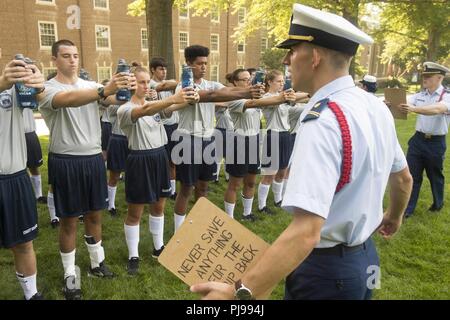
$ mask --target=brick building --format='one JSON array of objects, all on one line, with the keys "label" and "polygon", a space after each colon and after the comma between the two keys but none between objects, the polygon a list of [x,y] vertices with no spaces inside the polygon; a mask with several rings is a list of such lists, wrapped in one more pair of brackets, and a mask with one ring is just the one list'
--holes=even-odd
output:
[{"label": "brick building", "polygon": [[[51,44],[60,39],[69,39],[77,43],[81,56],[81,66],[89,72],[94,79],[100,81],[111,76],[114,71],[118,58],[125,58],[130,62],[135,60],[147,65],[149,60],[147,46],[148,41],[145,17],[132,17],[127,15],[127,6],[132,0],[0,0],[0,66],[3,67],[17,52],[33,58],[46,75],[55,70],[51,60]],[[184,61],[183,52],[184,47],[193,44],[207,45],[211,50],[209,79],[224,81],[225,75],[238,67],[257,67],[260,62],[261,53],[269,46],[268,38],[261,32],[243,43],[235,43],[231,36],[239,23],[243,23],[246,14],[245,9],[241,9],[234,15],[228,12],[218,13],[202,17],[193,17],[191,12],[173,9],[173,29],[175,60],[178,74],[181,65]]]}]

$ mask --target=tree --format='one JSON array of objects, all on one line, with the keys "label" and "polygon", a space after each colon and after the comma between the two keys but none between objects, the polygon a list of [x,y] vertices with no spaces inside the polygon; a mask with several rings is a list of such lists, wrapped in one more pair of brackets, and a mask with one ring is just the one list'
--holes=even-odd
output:
[{"label": "tree", "polygon": [[172,16],[173,0],[166,0],[162,1],[156,0],[138,0],[128,4],[129,14],[135,16],[142,15],[145,11],[147,23],[149,49],[148,53],[150,57],[163,57],[166,61],[168,65],[168,78],[175,78],[175,70],[173,44],[172,21]]}]

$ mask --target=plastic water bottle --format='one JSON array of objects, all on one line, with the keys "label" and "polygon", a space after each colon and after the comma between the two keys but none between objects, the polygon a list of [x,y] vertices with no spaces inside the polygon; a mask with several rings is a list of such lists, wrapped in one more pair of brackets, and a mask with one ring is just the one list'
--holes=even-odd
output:
[{"label": "plastic water bottle", "polygon": [[182,72],[182,77],[181,75],[182,83],[182,89],[187,88],[189,87],[194,88],[194,80],[192,68],[186,65],[183,65]]},{"label": "plastic water bottle", "polygon": [[[23,108],[35,109],[38,107],[37,98],[36,100],[37,89],[25,86],[25,83],[19,82],[15,84],[16,93],[19,106]],[[23,61],[29,64],[34,64],[32,60],[28,58],[26,58],[21,54],[16,54],[14,59]]]},{"label": "plastic water bottle", "polygon": [[[116,94],[116,99],[119,101],[130,101],[131,99],[131,94],[130,90],[126,89],[120,89]],[[130,73],[130,68],[126,61],[123,59],[119,59],[117,70],[117,73]]]},{"label": "plastic water bottle", "polygon": [[256,71],[255,76],[252,82],[252,85],[263,84],[264,82],[265,74],[264,70],[261,69],[261,68]]},{"label": "plastic water bottle", "polygon": [[80,78],[87,81],[92,81],[91,77],[90,76],[89,72],[84,69],[81,68],[80,70],[79,77]]}]

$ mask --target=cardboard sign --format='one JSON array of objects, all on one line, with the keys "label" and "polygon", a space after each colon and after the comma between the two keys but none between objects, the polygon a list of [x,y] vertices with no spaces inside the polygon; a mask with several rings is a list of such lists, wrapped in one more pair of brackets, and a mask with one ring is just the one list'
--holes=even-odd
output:
[{"label": "cardboard sign", "polygon": [[407,120],[407,114],[401,112],[400,107],[399,109],[400,104],[405,104],[407,103],[406,96],[406,91],[405,89],[397,88],[386,88],[385,91],[385,100],[390,102],[391,104],[390,110],[393,115],[395,119],[400,119]]},{"label": "cardboard sign", "polygon": [[[160,263],[189,286],[210,281],[223,282],[232,285],[244,275],[260,258],[269,245],[238,222],[232,219],[228,215],[205,198],[201,198],[193,208],[182,225],[170,241],[158,259]],[[273,289],[255,298],[260,299],[267,299]]]}]

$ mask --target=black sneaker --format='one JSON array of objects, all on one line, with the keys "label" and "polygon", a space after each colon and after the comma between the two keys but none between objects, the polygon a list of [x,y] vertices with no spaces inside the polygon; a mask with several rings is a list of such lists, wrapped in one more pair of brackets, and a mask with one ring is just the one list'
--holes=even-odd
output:
[{"label": "black sneaker", "polygon": [[100,278],[111,278],[115,277],[115,274],[111,271],[109,269],[104,263],[103,261],[102,263],[100,263],[99,267],[89,269],[89,275],[92,276]]},{"label": "black sneaker", "polygon": [[282,201],[278,202],[274,204],[276,206],[274,207],[280,208],[282,203]]},{"label": "black sneaker", "polygon": [[80,283],[76,278],[75,276],[70,276],[66,278],[65,277],[64,282],[63,293],[66,300],[81,300],[82,296],[81,288]]},{"label": "black sneaker", "polygon": [[82,215],[81,214],[78,218],[80,224],[84,224],[84,216]]},{"label": "black sneaker", "polygon": [[58,227],[60,223],[58,219],[53,219],[51,222],[51,227],[54,229]]},{"label": "black sneaker", "polygon": [[431,204],[433,205],[428,209],[431,212],[438,212],[443,208],[443,204],[439,207],[438,208],[435,204]]},{"label": "black sneaker", "polygon": [[31,297],[28,301],[37,300],[45,300],[43,295],[41,293],[37,292],[36,294]]},{"label": "black sneaker", "polygon": [[170,196],[170,199],[175,201],[177,197],[177,193],[176,192]]},{"label": "black sneaker", "polygon": [[255,221],[259,219],[253,214],[249,214],[251,215],[243,216],[242,221],[256,222]]},{"label": "black sneaker", "polygon": [[138,257],[134,257],[128,260],[127,268],[127,271],[129,275],[135,275],[138,273],[139,267],[139,259]]},{"label": "black sneaker", "polygon": [[274,214],[276,213],[271,210],[266,206],[267,207],[263,207],[265,208],[259,210],[260,213],[264,213],[268,215],[276,215]]},{"label": "black sneaker", "polygon": [[413,214],[408,212],[405,212],[404,214],[404,218],[406,219],[410,219],[408,218],[412,217]]},{"label": "black sneaker", "polygon": [[109,212],[112,218],[113,217],[117,217],[118,215],[117,209],[115,208],[113,208],[109,210]]},{"label": "black sneaker", "polygon": [[36,198],[37,203],[42,204],[47,204],[47,197],[43,196],[39,197],[37,200]]},{"label": "black sneaker", "polygon": [[164,245],[158,250],[154,249],[152,253],[152,257],[156,259],[158,259],[158,258],[163,251],[165,247]]}]

